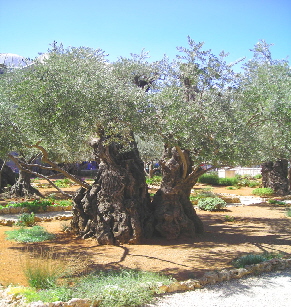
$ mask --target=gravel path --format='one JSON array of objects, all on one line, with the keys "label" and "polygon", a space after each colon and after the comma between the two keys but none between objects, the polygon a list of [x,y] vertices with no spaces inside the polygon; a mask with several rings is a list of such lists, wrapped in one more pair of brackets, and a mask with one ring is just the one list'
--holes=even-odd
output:
[{"label": "gravel path", "polygon": [[251,277],[230,281],[208,286],[203,289],[181,293],[170,294],[157,298],[155,303],[146,305],[143,307],[227,307],[291,307],[291,270],[277,272],[266,273],[256,277]]}]

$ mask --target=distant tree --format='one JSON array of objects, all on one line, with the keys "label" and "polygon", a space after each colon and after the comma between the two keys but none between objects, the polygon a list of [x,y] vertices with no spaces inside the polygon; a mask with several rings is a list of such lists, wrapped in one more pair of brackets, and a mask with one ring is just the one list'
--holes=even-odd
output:
[{"label": "distant tree", "polygon": [[259,41],[253,49],[254,55],[250,61],[246,63],[243,78],[241,85],[242,94],[242,98],[248,106],[248,110],[253,114],[248,123],[248,125],[253,127],[258,141],[256,142],[257,148],[250,154],[257,155],[263,163],[263,182],[265,187],[271,187],[278,194],[284,195],[289,193],[289,186],[287,176],[288,163],[284,160],[290,160],[291,154],[291,132],[290,128],[291,104],[291,73],[290,66],[287,60],[276,60],[272,58],[270,48],[272,45],[268,44],[264,41]]}]

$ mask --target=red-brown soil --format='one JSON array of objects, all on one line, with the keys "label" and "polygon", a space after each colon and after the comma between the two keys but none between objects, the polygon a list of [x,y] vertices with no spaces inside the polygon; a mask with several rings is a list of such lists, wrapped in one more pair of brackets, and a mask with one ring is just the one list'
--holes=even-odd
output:
[{"label": "red-brown soil", "polygon": [[[5,240],[5,232],[13,227],[0,226],[0,283],[5,285],[12,284],[18,284],[27,285],[23,271],[26,262],[40,261],[33,258],[38,254],[43,254],[47,249],[57,257],[56,261],[75,269],[77,273],[89,271],[95,269],[122,268],[135,268],[160,272],[173,275],[179,279],[185,279],[199,277],[204,271],[220,269],[230,267],[232,259],[247,253],[280,252],[290,256],[291,252],[291,218],[287,218],[285,214],[285,208],[272,206],[268,204],[228,207],[226,211],[216,212],[196,211],[205,224],[205,233],[192,239],[182,239],[168,242],[164,239],[146,240],[140,245],[103,246],[97,245],[93,239],[83,240],[63,231],[64,222],[56,221],[38,223],[57,236],[55,240],[41,243],[32,243],[24,244]],[[238,190],[229,190],[218,187],[214,192],[242,195],[251,195],[252,188],[242,188]],[[234,217],[234,222],[226,222],[225,215]],[[45,195],[56,191],[53,189],[45,189]],[[197,189],[204,188],[198,185]]]}]

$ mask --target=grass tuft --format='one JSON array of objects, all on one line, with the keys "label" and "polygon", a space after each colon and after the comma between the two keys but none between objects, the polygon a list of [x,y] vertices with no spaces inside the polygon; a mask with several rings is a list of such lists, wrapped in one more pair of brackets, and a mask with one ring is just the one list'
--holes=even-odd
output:
[{"label": "grass tuft", "polygon": [[19,242],[27,242],[25,243],[32,242],[42,242],[48,240],[50,240],[54,238],[54,234],[52,234],[46,231],[43,227],[39,226],[34,226],[30,228],[21,227],[21,228],[5,232],[7,240],[13,240]]}]

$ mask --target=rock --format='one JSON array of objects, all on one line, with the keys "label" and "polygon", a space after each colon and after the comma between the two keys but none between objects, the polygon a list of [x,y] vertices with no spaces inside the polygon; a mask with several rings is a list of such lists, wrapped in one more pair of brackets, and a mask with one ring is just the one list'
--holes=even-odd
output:
[{"label": "rock", "polygon": [[63,307],[90,307],[91,305],[91,301],[84,299],[74,298],[69,301],[62,304]]},{"label": "rock", "polygon": [[212,284],[217,283],[215,282],[219,281],[219,276],[217,272],[206,272],[202,278],[200,279],[199,280],[199,281],[201,285]]}]

